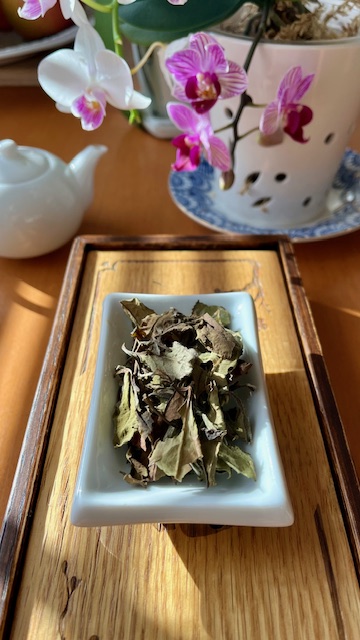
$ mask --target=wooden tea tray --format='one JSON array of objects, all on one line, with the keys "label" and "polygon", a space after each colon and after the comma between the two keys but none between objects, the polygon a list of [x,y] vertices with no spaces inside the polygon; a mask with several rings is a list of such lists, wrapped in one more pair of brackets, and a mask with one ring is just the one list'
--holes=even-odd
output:
[{"label": "wooden tea tray", "polygon": [[[286,238],[213,236],[201,238],[159,237],[119,238],[90,236],[77,238],[72,248],[57,311],[1,535],[1,637],[16,640],[210,640],[304,640],[353,640],[360,638],[359,553],[359,488],[291,244]],[[256,302],[263,362],[277,436],[295,516],[295,524],[287,528],[226,527],[218,529],[205,525],[133,525],[99,528],[76,528],[70,524],[69,516],[92,389],[103,297],[111,291],[125,291],[162,294],[198,294],[232,290],[247,290]]]}]

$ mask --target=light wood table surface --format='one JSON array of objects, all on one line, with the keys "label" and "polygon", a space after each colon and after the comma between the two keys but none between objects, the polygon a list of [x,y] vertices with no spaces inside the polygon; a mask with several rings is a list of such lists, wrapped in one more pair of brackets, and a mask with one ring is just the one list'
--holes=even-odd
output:
[{"label": "light wood table surface", "polygon": [[[0,138],[13,138],[17,143],[46,149],[68,161],[87,144],[100,143],[107,145],[110,151],[100,160],[96,173],[94,202],[86,213],[78,234],[106,234],[128,236],[143,234],[209,235],[209,231],[184,215],[173,203],[166,189],[169,169],[174,154],[170,142],[157,140],[139,129],[129,127],[121,114],[110,109],[103,127],[91,134],[83,132],[75,118],[58,113],[51,102],[38,87],[2,87],[0,91]],[[21,445],[43,360],[71,245],[69,244],[59,250],[38,258],[22,260],[0,259],[0,513],[3,517]],[[360,434],[359,427],[360,405],[360,230],[344,236],[319,242],[296,244],[296,255],[307,295],[310,302],[333,388],[358,475],[360,471]],[[360,151],[360,123],[351,140],[351,146]]]}]

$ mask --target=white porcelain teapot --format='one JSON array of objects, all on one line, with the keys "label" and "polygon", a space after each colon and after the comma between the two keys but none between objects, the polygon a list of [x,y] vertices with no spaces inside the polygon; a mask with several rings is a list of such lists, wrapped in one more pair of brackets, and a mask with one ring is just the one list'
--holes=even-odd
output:
[{"label": "white porcelain teapot", "polygon": [[5,139],[0,141],[0,256],[11,258],[27,258],[41,255],[57,249],[71,239],[76,233],[86,209],[91,203],[93,196],[93,177],[95,168],[100,156],[107,151],[107,147],[100,145],[90,145],[80,152],[68,165],[56,156],[42,149],[17,145],[13,140]]}]

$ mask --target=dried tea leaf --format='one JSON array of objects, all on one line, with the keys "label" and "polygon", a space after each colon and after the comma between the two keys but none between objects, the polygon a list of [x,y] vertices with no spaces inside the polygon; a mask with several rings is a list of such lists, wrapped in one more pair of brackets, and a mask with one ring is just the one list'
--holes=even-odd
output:
[{"label": "dried tea leaf", "polygon": [[144,318],[150,315],[154,314],[156,315],[154,311],[145,305],[136,298],[130,300],[125,300],[121,302],[121,304],[125,312],[135,326],[140,326]]},{"label": "dried tea leaf", "polygon": [[218,454],[220,447],[221,442],[213,441],[202,442],[203,463],[203,467],[205,471],[206,477],[207,486],[216,486],[216,475],[218,458]]},{"label": "dried tea leaf", "polygon": [[186,400],[186,396],[176,388],[166,406],[164,412],[165,419],[169,422],[175,421],[181,419],[180,410],[184,404]]},{"label": "dried tea leaf", "polygon": [[192,314],[200,317],[206,313],[212,317],[220,324],[224,327],[230,326],[231,320],[231,316],[228,310],[221,306],[213,305],[207,305],[199,301],[197,301],[192,310]]},{"label": "dried tea leaf", "polygon": [[137,411],[137,403],[131,382],[132,373],[127,369],[124,373],[123,380],[121,398],[120,402],[116,406],[114,414],[114,446],[119,447],[130,441],[133,435],[137,433],[139,426],[139,417]]},{"label": "dried tea leaf", "polygon": [[191,464],[202,457],[202,452],[196,423],[193,412],[191,403],[188,403],[179,410],[183,419],[183,424],[180,433],[172,438],[168,438],[158,442],[149,458],[149,466],[156,465],[168,476],[180,482],[183,478],[191,469]]},{"label": "dried tea leaf", "polygon": [[232,470],[249,478],[256,480],[256,473],[254,463],[251,456],[240,448],[232,445],[228,445],[222,442],[219,449],[218,458],[218,468],[227,472],[230,477]]},{"label": "dried tea leaf", "polygon": [[206,313],[201,317],[202,321],[197,328],[197,338],[206,349],[216,353],[223,358],[232,359],[234,350],[238,345],[231,331],[228,331],[208,314]]},{"label": "dried tea leaf", "polygon": [[251,441],[251,424],[241,400],[253,388],[243,380],[251,365],[241,358],[243,347],[241,334],[226,327],[230,322],[230,315],[224,307],[208,306],[198,301],[190,315],[186,316],[173,308],[159,315],[135,299],[121,302],[134,327],[132,334],[134,341],[132,348],[122,347],[128,358],[126,366],[120,365],[114,370],[119,382],[119,399],[114,412],[114,446],[128,445],[126,456],[131,468],[129,473],[123,474],[126,481],[144,487],[166,475],[179,483],[190,471],[210,487],[216,485],[216,473],[226,471],[229,476],[233,471],[255,478],[255,469],[250,455],[244,452],[236,443],[240,440]]},{"label": "dried tea leaf", "polygon": [[[219,435],[217,436],[226,434],[226,426],[223,413],[220,407],[219,396],[217,388],[213,387],[210,391],[208,398],[209,405],[209,410],[206,416],[203,415],[205,427],[205,434],[207,435],[208,432],[215,432]],[[213,439],[214,435],[212,433],[208,439]]]},{"label": "dried tea leaf", "polygon": [[[252,442],[252,430],[250,421],[241,398],[236,397],[236,402],[231,402],[223,408],[227,430],[229,440],[241,439],[248,443]],[[233,395],[232,401],[235,397]]]},{"label": "dried tea leaf", "polygon": [[154,372],[160,372],[172,380],[179,380],[191,374],[193,368],[192,364],[196,356],[196,351],[183,346],[179,342],[174,342],[172,347],[170,347],[161,355],[155,355],[151,353],[144,352],[140,352],[137,354],[141,362],[150,370]]}]

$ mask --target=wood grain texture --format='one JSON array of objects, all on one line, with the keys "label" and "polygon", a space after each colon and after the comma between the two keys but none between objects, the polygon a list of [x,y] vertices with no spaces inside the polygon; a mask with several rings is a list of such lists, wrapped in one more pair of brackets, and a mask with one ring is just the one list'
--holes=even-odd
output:
[{"label": "wood grain texture", "polygon": [[[308,640],[315,638],[356,640],[360,635],[360,601],[355,570],[312,395],[282,269],[278,253],[266,248],[232,249],[230,243],[221,249],[138,250],[104,251],[95,248],[87,253],[63,375],[59,390],[19,593],[15,599],[11,637],[15,640],[59,638],[69,640],[150,638],[156,640],[266,638]],[[202,293],[240,289],[250,291],[256,304],[263,361],[280,450],[295,512],[295,525],[285,529],[230,527],[205,533],[203,528],[178,526],[167,529],[146,525],[83,529],[70,526],[69,515],[92,386],[103,296],[112,291],[167,293]]]},{"label": "wood grain texture", "polygon": [[[303,352],[305,365],[309,374],[309,378],[319,422],[327,450],[332,463],[331,467],[337,490],[340,496],[340,503],[345,515],[345,522],[354,556],[358,578],[360,579],[360,483],[351,454],[347,439],[332,390],[328,372],[315,326],[311,309],[302,284],[294,254],[290,253],[286,262],[288,268],[284,274],[290,293],[290,303],[294,311],[295,323]],[[280,252],[286,251],[286,246],[280,246]]]}]

